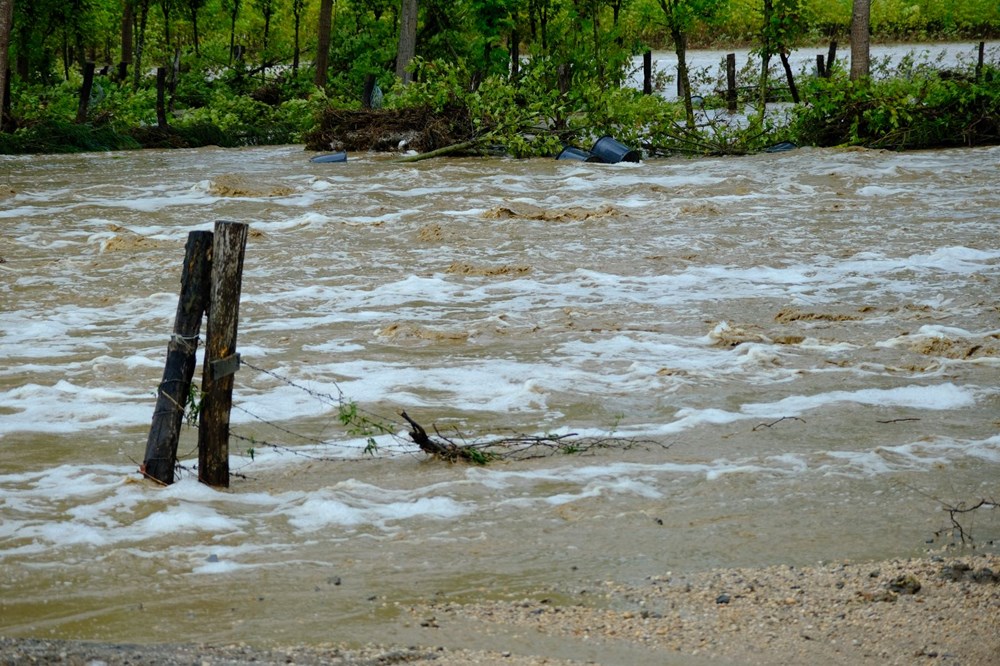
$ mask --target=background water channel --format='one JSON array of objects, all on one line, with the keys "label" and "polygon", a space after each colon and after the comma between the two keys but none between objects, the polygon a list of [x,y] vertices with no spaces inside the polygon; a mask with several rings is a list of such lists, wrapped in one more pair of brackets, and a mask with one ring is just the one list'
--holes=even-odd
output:
[{"label": "background water channel", "polygon": [[[404,165],[360,155],[340,164],[311,164],[299,145],[282,147],[2,158],[0,216],[0,634],[138,641],[210,640],[278,644],[338,641],[469,645],[512,640],[423,629],[404,610],[421,599],[519,598],[537,593],[600,604],[599,582],[726,566],[911,556],[946,544],[943,505],[997,496],[1000,467],[999,148],[911,153],[813,149],[735,159],[653,160],[634,165],[595,165],[545,160],[447,159]],[[397,411],[471,438],[509,433],[611,435],[653,442],[479,467],[429,461],[403,438],[381,436],[377,455],[365,455],[366,440],[343,431],[329,402],[248,366],[236,374],[234,433],[232,466],[239,474],[228,492],[202,487],[186,472],[172,488],[155,487],[137,475],[174,313],[185,236],[222,218],[250,223],[238,344],[246,361],[319,394],[345,396],[404,432]],[[996,512],[970,513],[966,526],[981,543],[999,537]],[[517,649],[578,657],[571,647],[520,636]],[[190,467],[195,438],[188,429],[181,446]]]}]

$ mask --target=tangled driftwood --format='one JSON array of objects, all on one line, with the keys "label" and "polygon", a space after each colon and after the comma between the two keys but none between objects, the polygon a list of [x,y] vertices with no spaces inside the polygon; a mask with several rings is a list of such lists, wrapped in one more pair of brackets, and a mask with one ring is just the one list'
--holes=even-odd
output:
[{"label": "tangled driftwood", "polygon": [[317,128],[305,136],[307,150],[321,151],[336,150],[359,151],[380,151],[415,150],[422,153],[469,141],[474,138],[473,127],[466,109],[460,106],[450,106],[437,113],[428,107],[396,109],[370,109],[356,110],[326,109]]}]

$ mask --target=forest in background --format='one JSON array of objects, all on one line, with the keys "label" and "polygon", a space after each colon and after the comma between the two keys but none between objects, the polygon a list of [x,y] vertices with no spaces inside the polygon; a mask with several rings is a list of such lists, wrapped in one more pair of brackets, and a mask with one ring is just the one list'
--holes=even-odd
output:
[{"label": "forest in background", "polygon": [[[464,139],[516,155],[552,154],[563,144],[610,132],[653,153],[747,153],[779,140],[826,144],[849,143],[899,148],[995,142],[998,92],[994,64],[963,72],[938,72],[931,63],[909,62],[871,77],[850,76],[844,55],[826,72],[798,72],[799,83],[778,68],[793,49],[851,39],[852,14],[861,3],[869,10],[867,34],[876,40],[981,40],[1000,36],[1000,3],[991,0],[641,0],[0,0],[0,36],[7,35],[7,79],[0,153],[157,146],[236,145],[300,142],[316,137],[335,111],[349,110],[375,117],[405,108],[417,122],[451,121],[440,141]],[[695,111],[689,94],[675,102],[621,87],[635,56],[653,48],[674,50],[739,44],[751,47],[765,67],[741,72],[741,103],[755,110],[738,122],[708,121]],[[672,86],[690,94],[692,76],[711,77],[711,73],[679,71],[661,73],[654,87]],[[768,102],[800,100],[792,116],[779,121],[765,113]],[[88,62],[98,73],[84,105],[79,96]],[[724,99],[695,100],[707,108],[726,106]],[[157,106],[157,69],[165,89]]]}]

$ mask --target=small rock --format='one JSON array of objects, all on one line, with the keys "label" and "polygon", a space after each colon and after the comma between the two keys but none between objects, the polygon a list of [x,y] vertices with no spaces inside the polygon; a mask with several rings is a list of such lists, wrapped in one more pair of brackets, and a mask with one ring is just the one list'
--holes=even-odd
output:
[{"label": "small rock", "polygon": [[916,594],[922,587],[920,582],[914,575],[901,575],[889,582],[888,589],[894,592],[904,594]]},{"label": "small rock", "polygon": [[972,581],[979,583],[1000,583],[1000,575],[996,574],[991,568],[984,568],[972,574]]},{"label": "small rock", "polygon": [[731,600],[730,594],[723,593],[717,596],[715,600],[717,604],[729,604]]}]

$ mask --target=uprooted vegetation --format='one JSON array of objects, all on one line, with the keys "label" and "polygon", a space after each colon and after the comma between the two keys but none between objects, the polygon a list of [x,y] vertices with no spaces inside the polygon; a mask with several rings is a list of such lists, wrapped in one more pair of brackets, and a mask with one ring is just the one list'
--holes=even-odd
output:
[{"label": "uprooted vegetation", "polygon": [[329,108],[324,111],[316,128],[305,135],[306,149],[314,151],[340,150],[353,151],[393,151],[405,149],[426,152],[472,140],[474,133],[467,108],[457,105],[450,105],[438,111],[426,106],[395,109],[372,109],[350,110]]}]

